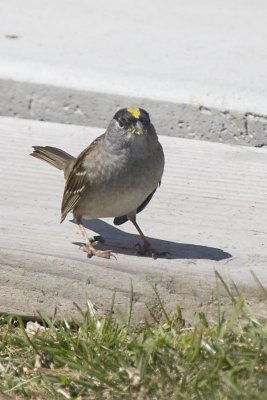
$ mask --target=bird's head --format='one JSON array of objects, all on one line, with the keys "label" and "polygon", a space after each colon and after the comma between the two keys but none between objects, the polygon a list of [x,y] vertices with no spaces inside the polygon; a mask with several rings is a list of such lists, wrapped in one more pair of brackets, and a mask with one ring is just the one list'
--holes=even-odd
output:
[{"label": "bird's head", "polygon": [[151,123],[150,122],[149,114],[144,109],[140,108],[125,108],[120,110],[115,114],[113,119],[116,121],[119,130],[127,131],[134,135],[144,135],[148,134]]},{"label": "bird's head", "polygon": [[109,142],[112,142],[114,145],[121,146],[129,144],[138,143],[140,144],[149,142],[149,137],[156,135],[154,128],[150,121],[150,118],[148,112],[141,108],[136,108],[133,107],[129,108],[124,108],[117,111],[110,123],[106,132],[106,136]]}]

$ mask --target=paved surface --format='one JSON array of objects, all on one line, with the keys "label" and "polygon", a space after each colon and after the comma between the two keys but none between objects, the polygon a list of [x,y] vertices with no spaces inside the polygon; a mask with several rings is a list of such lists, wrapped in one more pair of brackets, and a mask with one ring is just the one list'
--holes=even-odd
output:
[{"label": "paved surface", "polygon": [[267,50],[264,39],[267,33],[266,17],[267,3],[263,0],[228,0],[217,2],[210,0],[184,2],[175,0],[135,1],[126,3],[122,0],[107,1],[75,0],[40,1],[36,0],[10,0],[3,3],[0,18],[0,115],[13,115],[30,118],[102,127],[106,126],[110,111],[137,101],[131,98],[138,98],[153,114],[163,134],[251,145],[267,145],[266,99],[267,91]]},{"label": "paved surface", "polygon": [[146,304],[156,311],[156,301],[152,286],[156,284],[161,297],[169,309],[173,309],[178,301],[184,309],[186,318],[193,322],[198,310],[208,311],[213,318],[212,300],[216,294],[215,269],[229,282],[233,280],[244,293],[253,307],[262,315],[266,314],[266,306],[261,298],[261,292],[252,277],[250,269],[256,273],[262,284],[267,285],[266,263],[267,259],[266,242],[267,150],[165,137],[160,138],[166,154],[166,168],[162,184],[151,203],[138,219],[141,226],[157,249],[169,251],[169,257],[156,260],[135,256],[133,248],[139,237],[129,222],[119,228],[115,227],[110,219],[87,222],[90,228],[104,237],[106,241],[101,247],[114,249],[116,260],[87,259],[77,244],[82,240],[75,225],[69,221],[59,224],[63,178],[61,173],[48,165],[28,156],[32,145],[52,145],[61,147],[76,155],[102,131],[97,129],[7,118],[0,118],[0,167],[2,172],[0,190],[0,265],[1,269],[0,292],[0,312],[12,312],[24,314],[36,314],[37,310],[52,315],[56,306],[60,315],[71,317],[77,314],[73,301],[83,306],[89,298],[102,313],[110,307],[112,295],[116,291],[115,312],[123,315],[127,312],[131,281],[134,289],[134,320],[139,321],[148,315]]},{"label": "paved surface", "polygon": [[0,79],[0,116],[13,116],[22,118],[74,124],[85,126],[96,126],[101,128],[106,127],[112,115],[120,108],[131,106],[143,107],[148,110],[160,133],[164,135],[198,139],[227,143],[255,146],[267,146],[267,117],[253,114],[222,110],[189,104],[180,104],[149,99],[128,97],[118,95],[98,93],[90,91],[81,91],[67,88],[51,86]]},{"label": "paved surface", "polygon": [[185,3],[180,1],[170,0],[143,1],[139,0],[125,4],[124,0],[105,1],[81,0],[38,1],[34,0],[10,0],[3,5],[0,20],[1,52],[0,75],[6,77],[100,92],[145,97],[168,101],[203,104],[209,107],[228,108],[261,113],[266,113],[267,70],[267,50],[263,39],[267,33],[266,21],[267,3],[263,0],[226,0],[222,2],[189,0]]}]

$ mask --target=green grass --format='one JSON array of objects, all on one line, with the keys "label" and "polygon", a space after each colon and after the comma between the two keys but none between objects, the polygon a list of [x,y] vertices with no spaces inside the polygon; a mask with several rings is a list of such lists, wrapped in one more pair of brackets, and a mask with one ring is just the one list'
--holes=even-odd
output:
[{"label": "green grass", "polygon": [[162,320],[138,327],[132,327],[129,320],[125,323],[115,322],[111,314],[99,319],[89,302],[87,312],[82,315],[83,321],[70,325],[65,321],[57,322],[44,318],[46,329],[31,333],[27,331],[22,320],[10,316],[2,317],[0,321],[0,392],[13,399],[121,399],[253,399],[267,399],[267,329],[266,322],[260,322],[252,314],[241,296],[236,297],[222,281],[233,303],[230,317],[226,321],[219,297],[217,323],[210,326],[204,314],[199,313],[199,323],[193,328],[186,326],[178,306],[175,313],[168,315],[158,295],[159,306],[162,312]]}]

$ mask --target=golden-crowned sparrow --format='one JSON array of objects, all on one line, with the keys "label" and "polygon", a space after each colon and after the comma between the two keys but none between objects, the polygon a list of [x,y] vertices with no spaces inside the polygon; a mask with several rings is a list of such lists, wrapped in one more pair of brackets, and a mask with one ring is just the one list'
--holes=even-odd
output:
[{"label": "golden-crowned sparrow", "polygon": [[84,249],[90,257],[94,255],[106,258],[110,258],[112,250],[101,251],[96,249],[91,243],[82,222],[83,217],[91,219],[96,218],[114,217],[114,225],[121,225],[129,219],[138,231],[143,241],[143,246],[139,248],[140,252],[149,254],[156,259],[157,252],[152,249],[149,242],[136,222],[136,214],[144,209],[149,202],[160,183],[164,167],[164,154],[154,127],[150,121],[149,114],[140,108],[119,109],[109,124],[105,133],[96,139],[76,158],[57,148],[46,146],[33,146],[34,150],[31,155],[47,162],[64,172],[66,182],[61,207],[61,223],[65,219],[68,213],[72,211],[85,241]]}]

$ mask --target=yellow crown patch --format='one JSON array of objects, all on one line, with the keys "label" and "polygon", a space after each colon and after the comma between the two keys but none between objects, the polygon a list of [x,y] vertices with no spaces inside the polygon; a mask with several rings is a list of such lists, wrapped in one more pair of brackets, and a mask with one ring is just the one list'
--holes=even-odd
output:
[{"label": "yellow crown patch", "polygon": [[127,111],[133,115],[136,119],[139,119],[141,114],[140,110],[138,109],[140,108],[128,108]]}]

